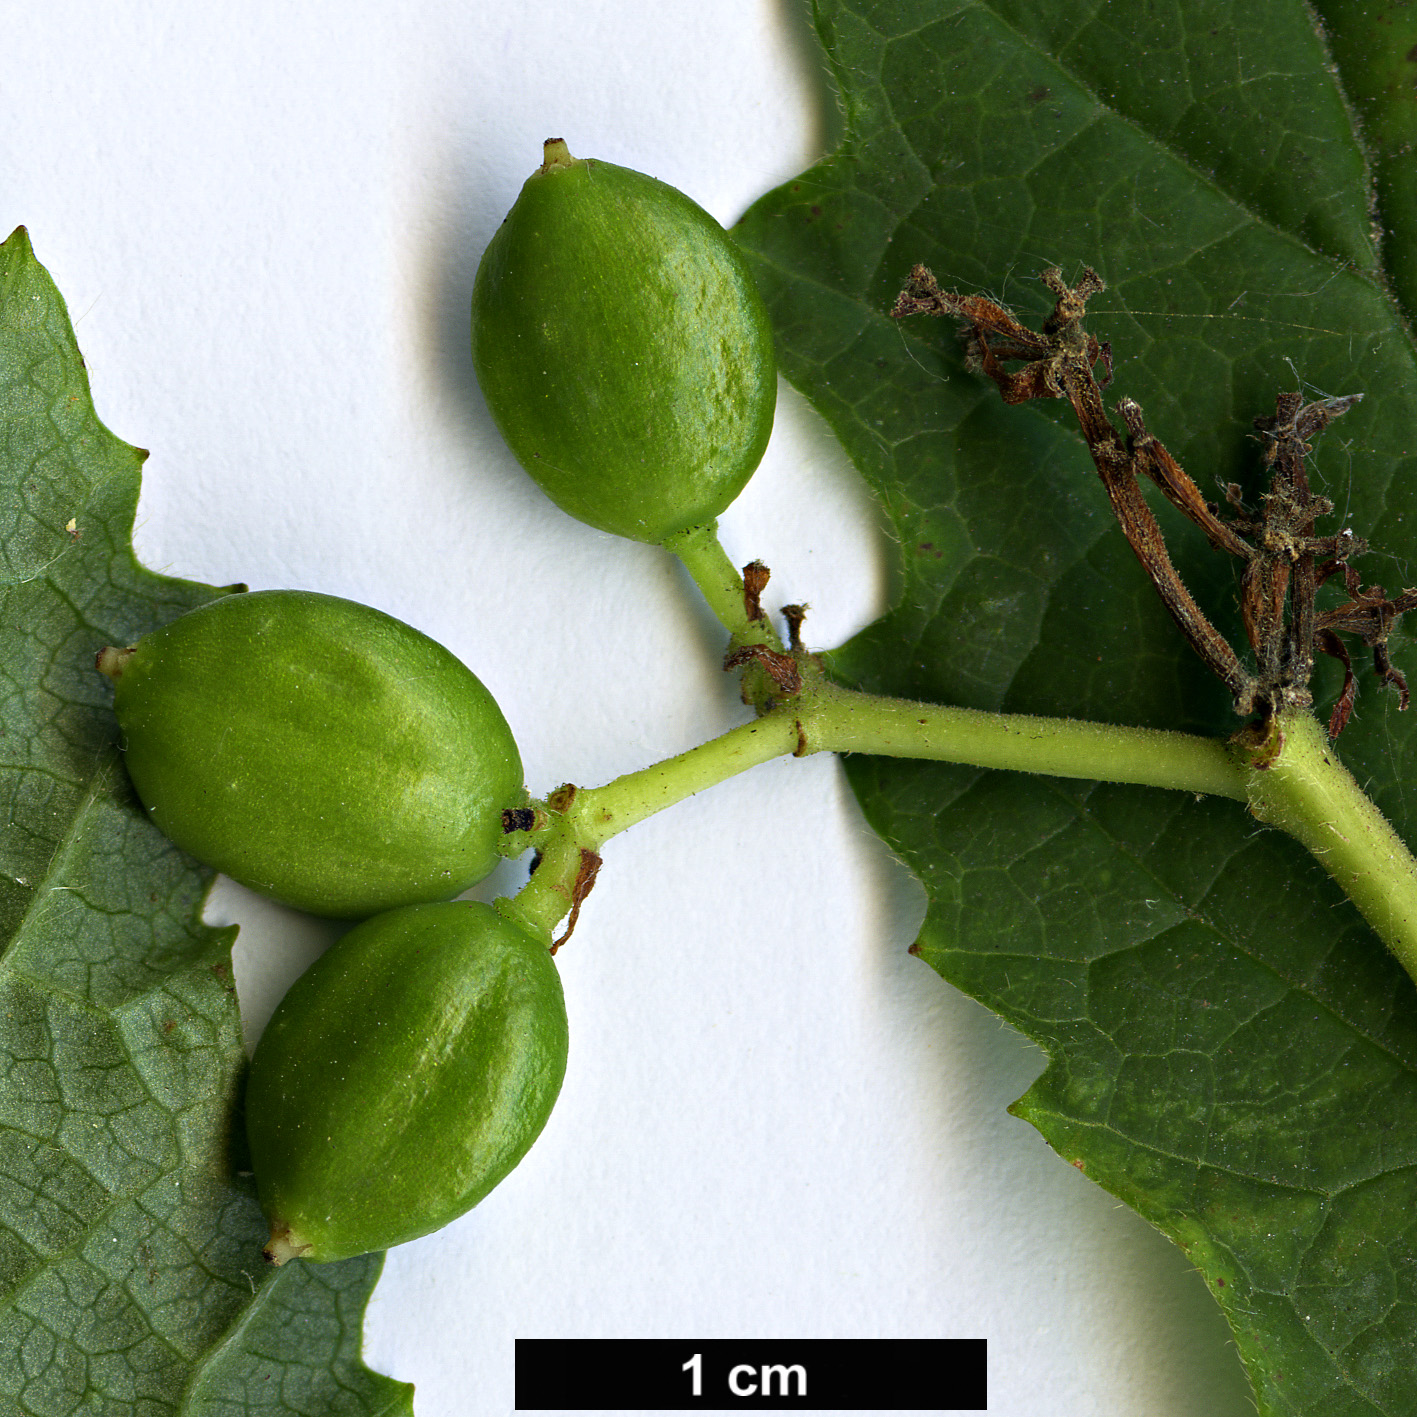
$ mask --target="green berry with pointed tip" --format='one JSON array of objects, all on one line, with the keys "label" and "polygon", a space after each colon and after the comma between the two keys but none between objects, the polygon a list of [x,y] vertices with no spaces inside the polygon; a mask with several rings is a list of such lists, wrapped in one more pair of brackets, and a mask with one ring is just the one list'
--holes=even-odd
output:
[{"label": "green berry with pointed tip", "polygon": [[758,465],[769,439],[775,406],[776,378],[771,325],[746,263],[735,243],[709,214],[676,189],[645,175],[604,162],[574,159],[560,139],[545,144],[545,164],[530,178],[481,260],[473,295],[472,346],[477,376],[495,421],[517,458],[552,500],[575,517],[605,531],[651,543],[712,520],[734,500]]},{"label": "green berry with pointed tip", "polygon": [[114,704],[129,774],[153,821],[172,841],[205,863],[262,894],[318,915],[358,919],[399,905],[450,898],[485,877],[497,862],[503,811],[524,801],[522,767],[513,735],[490,693],[454,655],[419,631],[371,607],[323,594],[284,590],[237,594],[210,602],[149,635],[130,650],[104,650],[98,666],[116,680]]},{"label": "green berry with pointed tip", "polygon": [[567,1057],[567,1024],[561,984],[547,944],[481,902],[454,902],[410,907],[379,915],[348,932],[295,983],[264,1031],[253,1058],[246,1093],[247,1132],[259,1197],[271,1227],[268,1259],[330,1261],[378,1250],[430,1233],[469,1210],[516,1166],[543,1128],[561,1087]]}]

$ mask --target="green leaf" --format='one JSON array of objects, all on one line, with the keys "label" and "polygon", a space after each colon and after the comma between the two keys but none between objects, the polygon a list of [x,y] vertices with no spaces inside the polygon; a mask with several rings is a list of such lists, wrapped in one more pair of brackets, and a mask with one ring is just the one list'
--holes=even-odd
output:
[{"label": "green leaf", "polygon": [[1346,0],[1327,0],[1315,6],[1326,27],[1346,90],[1355,107],[1374,173],[1374,215],[1379,231],[1385,233],[1384,253],[1386,273],[1409,326],[1417,306],[1417,245],[1411,238],[1417,227],[1417,167],[1411,156],[1417,140],[1417,15],[1406,6],[1375,7]]},{"label": "green leaf", "polygon": [[210,877],[162,839],[133,800],[117,755],[109,689],[92,662],[103,644],[124,645],[216,593],[211,588],[151,574],[136,563],[130,541],[143,454],[118,440],[98,421],[63,302],[19,230],[0,249],[0,787],[7,809],[0,848],[0,1406],[7,1413],[183,1414],[411,1412],[409,1388],[368,1372],[358,1361],[358,1324],[380,1257],[311,1272],[298,1265],[272,1272],[260,1258],[265,1234],[250,1182],[238,1172],[243,1144],[236,1105],[245,1064],[229,954],[234,931],[204,927],[199,914]]},{"label": "green leaf", "polygon": [[[1251,499],[1263,488],[1251,423],[1287,388],[1367,397],[1317,444],[1311,477],[1375,551],[1358,564],[1367,580],[1406,584],[1417,561],[1417,369],[1407,313],[1417,305],[1417,184],[1408,147],[1417,128],[1415,21],[1331,3],[1329,35],[1300,0],[1073,3],[1069,0],[817,0],[814,20],[845,110],[845,137],[835,154],[757,203],[739,229],[769,299],[786,374],[823,413],[879,496],[902,549],[903,590],[892,612],[832,658],[836,673],[869,689],[959,704],[1227,734],[1237,726],[1225,693],[1183,643],[1118,530],[1065,403],[1003,407],[993,386],[965,370],[955,332],[940,321],[891,322],[885,315],[916,261],[948,287],[991,293],[1036,326],[1053,302],[1035,278],[1046,265],[1097,267],[1110,287],[1090,304],[1089,329],[1112,344],[1117,374],[1107,398],[1130,396],[1210,499],[1236,481]],[[1186,1249],[1224,1308],[1265,1414],[1417,1413],[1417,1219],[1417,994],[1352,908],[1297,845],[1256,825],[1237,804],[951,768],[855,759],[849,772],[870,820],[922,878],[931,901],[918,949],[937,970],[1043,1045],[1050,1065],[1016,1107],[1065,1156]],[[1417,734],[1359,657],[1360,705],[1340,752],[1410,842],[1417,836]],[[1215,621],[1239,645],[1235,568],[1164,504],[1157,510],[1179,571]],[[1396,635],[1394,662],[1417,675],[1411,639]],[[1321,703],[1337,692],[1333,665],[1315,682]]]}]

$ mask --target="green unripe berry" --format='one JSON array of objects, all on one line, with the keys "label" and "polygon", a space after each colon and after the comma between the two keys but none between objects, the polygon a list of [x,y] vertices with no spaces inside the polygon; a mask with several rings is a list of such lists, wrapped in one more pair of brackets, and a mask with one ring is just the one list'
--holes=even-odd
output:
[{"label": "green unripe berry", "polygon": [[567,1062],[567,1026],[561,984],[547,945],[482,903],[454,902],[405,908],[375,917],[352,929],[297,981],[269,1023],[254,1054],[246,1094],[247,1131],[259,1196],[272,1230],[267,1256],[278,1263],[297,1256],[316,1261],[336,1260],[401,1243],[440,1228],[476,1204],[516,1165],[542,1130],[559,1091]]},{"label": "green unripe berry", "polygon": [[573,159],[560,139],[546,143],[545,163],[530,179],[481,260],[473,297],[472,343],[475,368],[491,413],[518,460],[556,504],[586,523],[629,538],[654,543],[716,517],[738,494],[762,458],[770,434],[776,397],[775,363],[768,317],[740,251],[715,220],[682,193],[652,178],[605,162]]},{"label": "green unripe berry", "polygon": [[521,761],[510,731],[491,694],[455,656],[423,634],[375,609],[334,597],[299,591],[267,591],[223,597],[185,615],[125,651],[104,650],[99,666],[115,677],[115,705],[128,771],[156,826],[187,852],[262,894],[319,915],[356,918],[404,904],[450,898],[484,877],[497,862],[503,810],[523,800]]}]

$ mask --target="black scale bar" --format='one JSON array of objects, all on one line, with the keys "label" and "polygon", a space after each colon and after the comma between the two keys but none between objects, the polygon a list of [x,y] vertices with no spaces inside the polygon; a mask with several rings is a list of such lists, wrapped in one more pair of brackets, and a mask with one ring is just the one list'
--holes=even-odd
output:
[{"label": "black scale bar", "polygon": [[987,1410],[987,1342],[982,1339],[882,1340],[667,1340],[517,1339],[516,1344],[516,1410],[622,1411],[629,1410],[683,1411],[732,1409],[852,1411],[981,1412]]}]

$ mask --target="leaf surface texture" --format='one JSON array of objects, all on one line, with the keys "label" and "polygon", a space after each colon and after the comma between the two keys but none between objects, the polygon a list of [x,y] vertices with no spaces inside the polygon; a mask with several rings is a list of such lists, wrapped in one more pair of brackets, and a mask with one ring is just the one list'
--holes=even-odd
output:
[{"label": "leaf surface texture", "polygon": [[133,798],[119,759],[109,683],[93,669],[98,648],[125,645],[219,592],[147,572],[130,548],[143,453],[121,442],[98,421],[64,304],[20,229],[0,249],[0,789],[6,810],[0,849],[0,1412],[50,1417],[81,1413],[115,1417],[245,1417],[249,1414],[411,1414],[410,1388],[368,1371],[359,1360],[361,1315],[383,1257],[333,1266],[268,1268],[260,1256],[266,1232],[244,1164],[239,1099],[246,1061],[231,970],[232,931],[204,927],[199,912],[211,876],[165,841]]},{"label": "leaf surface texture", "polygon": [[[1417,184],[1408,146],[1417,134],[1417,33],[1400,8],[1389,25],[1364,6],[1284,0],[1226,3],[1045,0],[818,0],[813,19],[843,106],[845,136],[834,154],[758,202],[737,229],[769,298],[785,372],[826,418],[878,495],[901,550],[900,596],[890,613],[831,658],[835,673],[864,688],[938,702],[1228,735],[1238,726],[1224,692],[1180,638],[1119,531],[1065,403],[1004,407],[991,383],[969,372],[948,321],[886,317],[914,262],[930,266],[943,287],[991,294],[1036,328],[1053,303],[1036,278],[1046,266],[1097,268],[1109,287],[1090,303],[1088,326],[1116,355],[1109,399],[1135,397],[1150,426],[1215,503],[1233,481],[1252,504],[1264,488],[1252,419],[1272,414],[1280,390],[1366,398],[1316,444],[1310,478],[1373,550],[1357,568],[1392,591],[1417,581],[1417,378],[1409,318],[1417,300]],[[1339,1417],[1417,1414],[1417,995],[1358,915],[1296,843],[1257,826],[1239,804],[1155,791],[863,758],[847,766],[869,820],[923,880],[930,902],[918,949],[939,972],[1044,1046],[1050,1064],[1015,1107],[1064,1156],[1185,1248],[1227,1313],[1263,1413]],[[1406,838],[1414,841],[1417,725],[1378,687],[1360,645],[1358,710],[1339,752]],[[1155,498],[1175,565],[1215,623],[1239,646],[1238,568]],[[1324,714],[1338,691],[1337,666],[1321,665],[1314,689]],[[1397,634],[1393,662],[1417,675],[1410,638]]]}]

